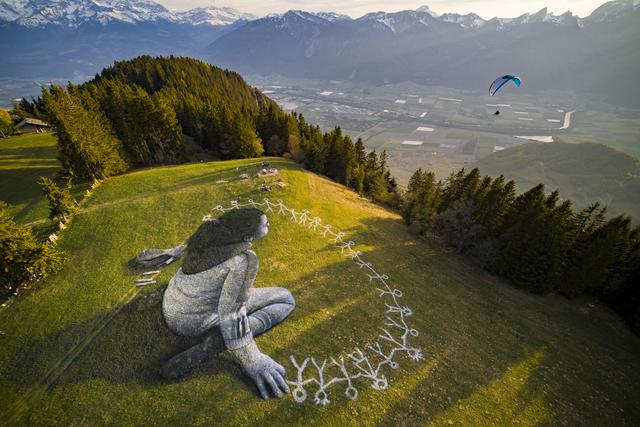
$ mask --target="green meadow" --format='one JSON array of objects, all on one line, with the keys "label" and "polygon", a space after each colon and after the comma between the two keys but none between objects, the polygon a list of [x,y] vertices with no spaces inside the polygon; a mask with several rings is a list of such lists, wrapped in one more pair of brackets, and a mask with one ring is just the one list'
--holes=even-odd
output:
[{"label": "green meadow", "polygon": [[57,153],[55,137],[50,133],[45,133],[0,139],[0,199],[12,205],[12,212],[15,216],[16,220],[22,223],[34,221],[47,217],[47,205],[37,181],[40,176],[53,177],[60,168],[60,165],[56,158]]},{"label": "green meadow", "polygon": [[[345,188],[283,159],[269,159],[287,185],[267,193],[259,192],[263,179],[254,177],[264,159],[248,159],[141,170],[105,180],[82,204],[82,209],[58,241],[70,258],[63,270],[0,308],[0,420],[6,425],[454,425],[640,425],[640,342],[613,313],[596,301],[529,295],[473,267],[438,244],[411,236],[398,215],[371,203]],[[395,354],[400,368],[383,370],[390,387],[376,391],[365,378],[354,381],[359,393],[357,400],[346,399],[344,383],[329,388],[327,407],[314,404],[315,385],[307,385],[307,400],[297,404],[290,395],[280,400],[264,401],[224,351],[181,381],[165,381],[156,373],[165,360],[194,343],[171,334],[164,324],[160,309],[162,290],[180,263],[166,267],[157,278],[158,284],[136,289],[134,282],[139,276],[128,264],[144,248],[174,246],[184,241],[216,206],[265,197],[310,214],[345,232],[345,241],[352,240],[375,269],[389,277],[389,285],[404,292],[399,301],[413,310],[406,322],[420,333],[409,342],[422,350],[424,360],[414,361],[402,352]],[[318,232],[290,220],[290,216],[270,212],[271,234],[253,245],[261,264],[255,286],[284,286],[292,291],[298,306],[286,321],[256,340],[260,349],[287,367],[287,379],[295,381],[296,371],[290,360],[291,355],[299,362],[312,355],[316,361],[343,356],[376,340],[387,321],[385,300],[363,270]],[[0,140],[0,199],[10,201],[20,222],[44,221],[47,211],[34,179],[57,168],[50,135]],[[327,367],[327,375],[338,376],[335,367]],[[243,172],[252,175],[248,181],[238,179]]]}]

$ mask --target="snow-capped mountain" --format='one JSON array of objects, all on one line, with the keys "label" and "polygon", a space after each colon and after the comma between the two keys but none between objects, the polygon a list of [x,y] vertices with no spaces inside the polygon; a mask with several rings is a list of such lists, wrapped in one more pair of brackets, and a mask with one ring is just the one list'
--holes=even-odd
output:
[{"label": "snow-capped mountain", "polygon": [[218,26],[223,25],[229,25],[239,21],[248,21],[258,18],[252,14],[242,13],[235,9],[228,7],[203,7],[193,9],[183,12],[175,12],[174,15],[179,22],[192,24],[193,25],[201,25],[205,24]]},{"label": "snow-capped mountain", "polygon": [[365,15],[357,20],[362,23],[377,23],[380,28],[385,28],[394,33],[401,33],[407,31],[414,31],[423,27],[428,27],[440,22],[435,14],[431,12],[427,12],[428,7],[422,7],[418,10],[414,11],[407,11],[392,13],[380,12],[370,13]]},{"label": "snow-capped mountain", "polygon": [[484,19],[477,15],[472,13],[471,14],[463,15],[452,13],[447,13],[438,17],[444,22],[451,23],[459,25],[464,29],[473,28],[478,28],[484,25],[486,22]]},{"label": "snow-capped mountain", "polygon": [[315,15],[320,17],[331,22],[350,21],[353,19],[347,15],[331,12],[316,12]]},{"label": "snow-capped mountain", "polygon": [[588,17],[583,20],[587,23],[601,23],[614,20],[621,16],[630,14],[640,10],[640,0],[620,0],[618,1],[612,1],[604,4],[599,7]]},{"label": "snow-capped mountain", "polygon": [[495,18],[486,22],[493,24],[496,29],[500,31],[509,28],[520,27],[524,25],[540,23],[552,24],[556,26],[569,25],[580,25],[580,19],[568,11],[561,15],[555,15],[549,12],[547,8],[544,8],[537,12],[532,14],[527,13],[515,18]]},{"label": "snow-capped mountain", "polygon": [[176,12],[170,11],[160,4],[150,0],[0,0],[0,22],[12,23],[27,27],[41,27],[49,25],[70,27],[74,28],[89,23],[127,23],[131,24],[162,21],[196,25],[208,24],[216,26],[229,25],[239,20],[252,20],[255,16],[242,13],[232,8],[218,8],[214,7],[198,8],[183,12]]},{"label": "snow-capped mountain", "polygon": [[143,54],[160,55],[186,55],[198,57],[202,50],[217,38],[255,17],[230,8],[199,8],[184,12],[171,11],[151,0],[0,0],[0,55],[3,59],[0,68],[0,77],[36,77],[41,76],[66,78],[78,75],[92,75],[115,60],[124,59]]},{"label": "snow-capped mountain", "polygon": [[475,14],[437,14],[427,7],[393,13],[373,12],[356,19],[332,21],[316,14],[294,11],[253,21],[219,38],[207,49],[205,57],[210,62],[246,73],[276,74],[336,80],[348,79],[365,82],[381,83],[405,81],[464,88],[477,80],[487,80],[507,70],[525,77],[528,90],[569,89],[584,91],[599,91],[608,99],[640,106],[640,91],[635,83],[640,71],[637,53],[640,45],[640,0],[618,0],[603,5],[586,18],[579,18],[569,12],[557,16],[545,8],[513,18],[494,18],[486,20]]}]

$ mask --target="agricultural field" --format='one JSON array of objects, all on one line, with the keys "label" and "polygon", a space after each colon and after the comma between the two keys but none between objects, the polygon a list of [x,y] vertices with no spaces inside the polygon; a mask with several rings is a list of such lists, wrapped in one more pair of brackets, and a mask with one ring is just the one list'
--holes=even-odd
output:
[{"label": "agricultural field", "polygon": [[[362,138],[368,149],[387,150],[391,170],[401,184],[405,184],[416,169],[421,168],[433,171],[438,178],[445,178],[451,173],[502,150],[534,142],[600,143],[640,159],[640,113],[602,104],[567,93],[557,92],[534,95],[512,89],[501,91],[498,96],[490,97],[485,93],[419,85],[411,83],[375,86],[360,85],[347,81],[331,81],[251,76],[249,81],[261,89],[287,110],[303,113],[308,121],[319,124],[325,130],[340,125],[345,132],[355,138]],[[428,132],[417,130],[421,128],[433,129]]]},{"label": "agricultural field", "polygon": [[[397,214],[372,204],[345,188],[282,159],[269,159],[286,186],[265,194],[259,190],[263,178],[254,177],[264,159],[249,159],[142,170],[107,179],[82,204],[81,211],[61,236],[60,245],[70,256],[63,270],[0,308],[0,417],[5,425],[213,424],[218,425],[508,425],[639,425],[640,342],[609,309],[590,299],[571,301],[552,295],[534,297],[474,268],[436,243],[410,235]],[[304,212],[345,233],[343,239],[383,276],[404,308],[409,329],[407,351],[396,352],[397,370],[387,366],[380,373],[388,383],[361,378],[352,384],[358,391],[356,400],[349,400],[345,382],[332,384],[323,395],[315,383],[305,384],[306,399],[299,403],[290,395],[280,400],[260,401],[252,384],[223,352],[188,377],[174,381],[161,380],[157,372],[165,360],[194,343],[171,334],[163,322],[160,307],[163,288],[179,265],[166,266],[152,286],[134,287],[137,273],[129,268],[130,260],[147,247],[172,247],[185,240],[208,214],[216,215],[216,205],[231,207],[233,201],[262,203],[264,196],[296,211],[270,212],[271,233],[253,246],[261,263],[256,286],[284,286],[292,291],[298,306],[286,321],[256,340],[262,350],[287,367],[287,378],[295,384],[298,371],[293,362],[309,361],[303,377],[317,376],[323,360],[329,360],[323,372],[327,379],[340,377],[340,371],[330,360],[350,360],[348,355],[380,339],[384,328],[397,338],[398,330],[381,279],[352,260],[349,251],[300,219]],[[11,199],[21,220],[41,218],[45,213],[34,190],[13,194],[11,188],[28,188],[35,175],[33,164],[44,164],[50,173],[55,172],[55,152],[42,153],[36,144],[3,176],[0,199]],[[28,139],[12,139],[0,156],[10,156],[17,147],[30,148]],[[253,178],[239,180],[245,172]]]}]

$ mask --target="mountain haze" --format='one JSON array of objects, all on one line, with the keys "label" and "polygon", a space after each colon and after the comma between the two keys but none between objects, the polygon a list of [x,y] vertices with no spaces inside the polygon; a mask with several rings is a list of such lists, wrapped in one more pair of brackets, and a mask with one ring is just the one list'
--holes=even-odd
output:
[{"label": "mountain haze", "polygon": [[296,11],[252,21],[219,38],[207,48],[205,56],[210,62],[245,73],[274,74],[329,79],[348,79],[374,83],[389,83],[407,81],[425,84],[474,89],[495,76],[508,72],[520,75],[525,83],[524,90],[562,89],[597,93],[608,101],[629,105],[640,105],[640,93],[634,81],[640,70],[640,58],[637,47],[640,41],[640,3],[636,0],[621,0],[604,4],[586,18],[579,18],[570,12],[557,16],[544,9],[512,19],[494,18],[486,21],[476,14],[435,14],[426,7],[394,13],[374,12],[355,19],[329,20],[318,14]]}]

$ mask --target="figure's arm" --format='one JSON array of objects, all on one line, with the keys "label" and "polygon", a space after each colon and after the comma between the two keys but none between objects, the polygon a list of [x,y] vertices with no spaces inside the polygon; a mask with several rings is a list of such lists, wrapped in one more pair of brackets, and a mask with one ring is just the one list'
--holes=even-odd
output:
[{"label": "figure's arm", "polygon": [[284,394],[290,391],[285,379],[285,369],[268,356],[260,352],[253,338],[250,327],[245,306],[248,297],[248,293],[252,286],[257,273],[258,262],[255,253],[246,250],[247,266],[246,271],[239,271],[231,270],[227,276],[223,285],[218,308],[221,332],[226,346],[240,363],[246,375],[254,381],[262,398],[267,399],[269,394],[267,390],[267,385],[278,398]]},{"label": "figure's arm", "polygon": [[185,245],[181,245],[168,249],[147,249],[141,252],[135,259],[135,264],[140,267],[156,267],[165,264],[169,264],[179,258],[184,254],[186,247]]}]

